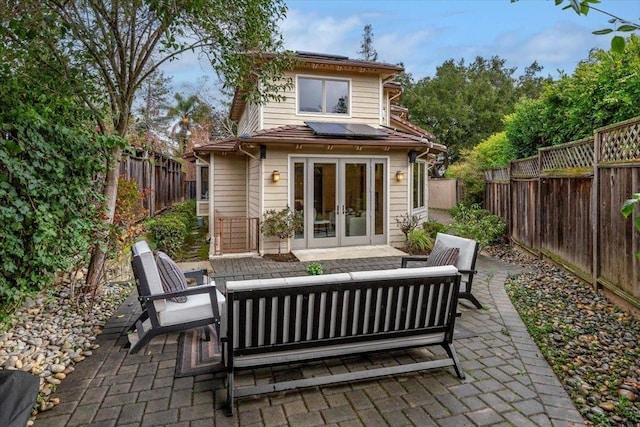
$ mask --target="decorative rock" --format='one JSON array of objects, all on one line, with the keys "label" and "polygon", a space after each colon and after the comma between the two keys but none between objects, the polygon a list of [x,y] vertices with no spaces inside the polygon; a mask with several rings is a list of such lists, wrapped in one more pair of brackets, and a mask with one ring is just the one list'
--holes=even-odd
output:
[{"label": "decorative rock", "polygon": [[620,397],[624,397],[628,399],[631,402],[636,402],[638,398],[638,396],[632,391],[623,388],[619,389],[618,394]]},{"label": "decorative rock", "polygon": [[610,402],[606,401],[608,402],[603,402],[599,404],[599,407],[605,410],[606,411],[611,412],[615,411],[616,407],[616,405],[611,402]]},{"label": "decorative rock", "polygon": [[54,374],[53,378],[60,380],[64,380],[66,378],[66,374],[65,374],[61,372],[59,373]]},{"label": "decorative rock", "polygon": [[54,364],[49,367],[49,369],[54,373],[59,373],[63,372],[66,368],[67,367],[61,364]]}]

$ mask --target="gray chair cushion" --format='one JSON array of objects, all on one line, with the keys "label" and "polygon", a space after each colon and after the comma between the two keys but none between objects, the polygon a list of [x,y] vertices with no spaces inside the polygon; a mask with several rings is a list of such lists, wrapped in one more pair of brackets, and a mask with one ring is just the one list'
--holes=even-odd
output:
[{"label": "gray chair cushion", "polygon": [[459,248],[452,248],[446,246],[440,242],[436,242],[432,251],[425,263],[426,267],[442,266],[447,265],[455,265],[459,252]]},{"label": "gray chair cushion", "polygon": [[[156,259],[157,265],[160,275],[162,286],[165,292],[169,293],[184,290],[187,288],[186,279],[185,275],[173,260],[169,256],[159,250]],[[187,302],[187,296],[179,296],[168,300],[178,303],[183,303]]]}]

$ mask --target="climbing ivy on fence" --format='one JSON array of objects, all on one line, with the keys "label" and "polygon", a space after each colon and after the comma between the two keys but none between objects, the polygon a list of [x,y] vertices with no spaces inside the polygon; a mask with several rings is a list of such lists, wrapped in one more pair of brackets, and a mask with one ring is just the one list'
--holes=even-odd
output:
[{"label": "climbing ivy on fence", "polygon": [[57,270],[64,270],[86,258],[89,245],[95,238],[97,220],[101,213],[101,193],[93,181],[104,169],[105,163],[103,154],[106,147],[118,142],[114,137],[97,133],[88,114],[72,96],[65,97],[47,90],[46,81],[28,81],[15,70],[0,69],[0,216],[0,242],[0,312],[6,314],[25,294],[39,290],[49,283]]}]

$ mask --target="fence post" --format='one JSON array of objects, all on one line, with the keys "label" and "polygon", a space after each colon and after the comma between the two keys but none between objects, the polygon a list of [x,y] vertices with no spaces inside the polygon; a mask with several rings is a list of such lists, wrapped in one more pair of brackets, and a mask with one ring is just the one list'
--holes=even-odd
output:
[{"label": "fence post", "polygon": [[593,264],[592,269],[593,281],[592,285],[594,290],[598,290],[598,278],[600,275],[600,255],[599,251],[600,233],[600,204],[599,177],[599,169],[601,138],[602,133],[595,129],[594,136],[593,173],[592,196],[590,210],[593,236],[592,238],[593,250]]},{"label": "fence post", "polygon": [[542,200],[542,157],[542,152],[538,148],[538,164],[536,200],[536,215],[535,226],[537,230],[536,237],[536,242],[538,250],[538,257],[543,260],[542,243]]}]

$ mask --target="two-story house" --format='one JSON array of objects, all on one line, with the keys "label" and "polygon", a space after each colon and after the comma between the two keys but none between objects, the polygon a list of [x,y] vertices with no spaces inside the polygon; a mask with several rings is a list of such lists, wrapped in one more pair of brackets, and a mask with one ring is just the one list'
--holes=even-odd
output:
[{"label": "two-story house", "polygon": [[260,236],[258,224],[267,210],[289,207],[303,213],[304,226],[282,249],[287,250],[368,245],[402,246],[404,237],[395,220],[403,215],[417,214],[426,219],[427,200],[427,171],[430,159],[446,151],[446,147],[435,143],[432,135],[407,121],[407,111],[395,105],[401,94],[401,86],[392,80],[404,69],[397,65],[349,59],[348,57],[296,52],[296,67],[286,73],[294,83],[281,100],[258,105],[244,103],[241,96],[234,97],[230,118],[238,123],[238,136],[193,147],[197,160],[198,216],[208,216],[212,243],[211,254],[256,250],[262,253],[278,252],[278,239]]}]

